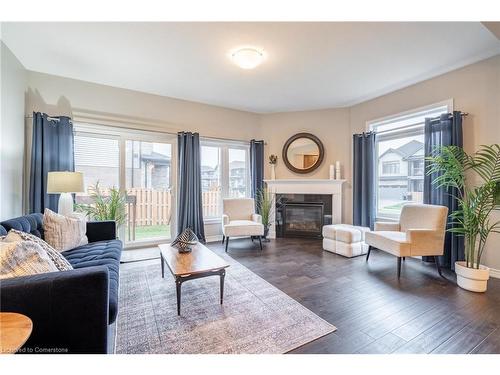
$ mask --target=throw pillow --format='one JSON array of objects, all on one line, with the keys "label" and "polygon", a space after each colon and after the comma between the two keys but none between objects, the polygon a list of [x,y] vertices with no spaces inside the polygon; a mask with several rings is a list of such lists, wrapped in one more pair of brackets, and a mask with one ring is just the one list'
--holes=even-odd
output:
[{"label": "throw pillow", "polygon": [[38,244],[46,252],[49,257],[60,271],[72,270],[73,268],[71,264],[67,261],[65,257],[58,252],[46,242],[42,239],[32,234],[20,231],[13,229],[11,229],[6,237],[6,241],[10,239],[15,240],[15,236],[17,236],[18,240],[30,241]]},{"label": "throw pillow", "polygon": [[37,243],[26,241],[19,242],[0,242],[0,279],[24,276],[50,272],[56,272],[58,270],[45,251]]},{"label": "throw pillow", "polygon": [[72,249],[79,246],[85,233],[82,233],[80,220],[60,215],[46,208],[44,212],[43,225],[44,231],[44,235],[46,242],[59,252],[61,252]]},{"label": "throw pillow", "polygon": [[82,246],[83,245],[88,244],[88,238],[86,235],[86,230],[87,222],[86,215],[83,213],[79,212],[75,212],[68,216],[69,217],[75,219],[79,221],[80,231],[83,235],[78,246]]}]

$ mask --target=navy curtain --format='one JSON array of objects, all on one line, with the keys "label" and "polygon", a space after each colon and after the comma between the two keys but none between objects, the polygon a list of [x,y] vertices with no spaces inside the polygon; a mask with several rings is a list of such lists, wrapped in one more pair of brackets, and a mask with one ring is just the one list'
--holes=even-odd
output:
[{"label": "navy curtain", "polygon": [[257,192],[264,188],[264,141],[257,141],[253,138],[250,142],[250,163],[251,185],[251,196],[255,199]]},{"label": "navy curtain", "polygon": [[[455,145],[453,146],[463,147],[462,121],[462,113],[454,110],[453,114],[444,114],[436,119],[425,119],[425,144],[424,148],[426,157],[431,156],[433,152],[437,147]],[[442,205],[448,207],[450,213],[458,209],[458,203],[455,197],[458,193],[455,188],[449,189],[443,188],[438,188],[431,183],[437,176],[437,174],[428,175],[427,172],[424,176],[424,203]],[[445,237],[444,254],[440,259],[440,264],[453,270],[455,261],[464,260],[464,241],[463,237],[453,233],[447,232]],[[423,261],[429,261],[434,262],[433,257],[423,257]],[[429,164],[427,160],[425,162],[425,170],[427,171]],[[451,228],[450,218],[448,220],[448,228]]]},{"label": "navy curtain", "polygon": [[375,196],[376,192],[375,171],[376,166],[375,161],[375,141],[376,135],[372,132],[357,134],[353,134],[353,221],[354,225],[369,227],[373,229],[376,214],[375,209]]},{"label": "navy curtain", "polygon": [[49,117],[46,113],[33,113],[33,128],[31,158],[29,202],[29,211],[32,213],[43,213],[45,207],[57,212],[59,195],[55,194],[47,194],[47,174],[51,171],[74,171],[74,145],[73,126],[69,117],[62,116],[56,117]]},{"label": "navy curtain", "polygon": [[182,233],[186,228],[190,228],[197,236],[200,241],[205,242],[205,238],[202,208],[201,169],[200,146],[199,137],[199,133],[179,132],[178,135],[178,207],[177,230],[178,234]]}]

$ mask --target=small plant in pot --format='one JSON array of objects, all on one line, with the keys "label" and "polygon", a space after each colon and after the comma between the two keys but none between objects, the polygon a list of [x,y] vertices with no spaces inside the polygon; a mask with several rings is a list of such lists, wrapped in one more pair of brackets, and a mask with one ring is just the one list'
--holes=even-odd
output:
[{"label": "small plant in pot", "polygon": [[430,162],[427,174],[437,173],[438,177],[432,183],[438,187],[455,188],[459,208],[450,214],[453,226],[448,231],[455,233],[464,237],[465,247],[465,261],[455,261],[455,271],[457,275],[457,282],[459,286],[470,291],[481,292],[486,291],[489,277],[489,268],[480,264],[481,260],[489,234],[493,232],[500,233],[500,221],[492,222],[490,214],[498,204],[500,184],[500,145],[494,144],[492,145],[484,145],[475,153],[469,156],[462,148],[455,146],[447,146],[436,149],[432,156],[426,159]]},{"label": "small plant in pot", "polygon": [[264,240],[269,242],[268,236],[270,227],[273,222],[273,218],[275,206],[275,201],[274,194],[270,193],[266,187],[256,192],[256,199],[257,211],[262,217],[262,223],[264,226]]},{"label": "small plant in pot", "polygon": [[88,190],[90,203],[86,204],[76,204],[75,207],[77,211],[85,213],[90,219],[98,221],[112,220],[115,221],[117,228],[124,224],[126,221],[127,216],[126,207],[126,194],[115,187],[111,187],[107,192],[102,190],[98,180],[95,185],[89,186]]}]

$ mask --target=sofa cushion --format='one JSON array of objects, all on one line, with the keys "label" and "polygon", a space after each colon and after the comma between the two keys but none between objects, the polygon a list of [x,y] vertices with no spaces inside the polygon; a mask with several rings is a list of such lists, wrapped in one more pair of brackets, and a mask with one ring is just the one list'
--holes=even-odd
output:
[{"label": "sofa cushion", "polygon": [[119,277],[119,269],[122,245],[121,240],[110,240],[90,243],[61,253],[70,263],[75,269],[101,265],[107,266],[109,271],[109,324],[115,322],[118,307]]}]

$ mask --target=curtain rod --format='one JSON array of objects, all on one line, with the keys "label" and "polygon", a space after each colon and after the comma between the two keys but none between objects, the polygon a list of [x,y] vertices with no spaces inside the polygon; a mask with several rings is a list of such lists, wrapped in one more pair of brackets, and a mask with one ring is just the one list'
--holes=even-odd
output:
[{"label": "curtain rod", "polygon": [[[216,137],[202,136],[200,133],[200,139],[216,140],[220,141],[237,142],[242,143],[246,142],[250,142],[250,141],[238,139],[224,138]],[[179,132],[169,132],[154,130],[148,130],[137,128],[130,128],[126,127],[126,128],[122,127],[122,129],[128,129],[142,131],[158,132],[166,134],[174,135],[175,136]],[[47,119],[55,121],[60,121],[60,117],[55,117],[47,116]],[[25,116],[25,119],[32,119],[34,115],[27,115],[29,116]],[[69,119],[70,123],[74,123],[72,119]],[[119,128],[121,127],[115,126],[110,126],[115,128]],[[264,142],[264,145],[267,145],[267,142]],[[95,124],[98,125],[100,124]]]},{"label": "curtain rod", "polygon": [[[56,117],[48,116],[47,114],[47,119],[51,121],[60,121],[60,117]],[[26,118],[24,119],[33,119],[33,115],[28,115],[24,117]],[[70,117],[68,122],[73,123],[73,121]],[[67,117],[66,115],[65,117]]]},{"label": "curtain rod", "polygon": [[[377,132],[377,131],[364,132],[364,133],[368,133],[372,132],[378,135],[380,134],[396,132],[400,130],[406,129],[417,126],[420,124],[415,124],[408,126],[409,125],[399,127],[392,129],[385,130]],[[437,116],[439,117],[431,118],[431,120],[432,122],[440,120],[441,116]],[[464,117],[468,116],[470,114],[466,112],[460,112],[461,116]],[[448,116],[452,116],[452,114],[448,112]]]},{"label": "curtain rod", "polygon": [[[460,115],[463,117],[465,117],[469,115],[469,113],[467,112],[461,112],[460,110]],[[430,121],[436,121],[440,119],[441,117],[442,116],[438,116],[430,119],[432,120]],[[448,113],[448,116],[452,116],[454,114],[452,113]]]}]

